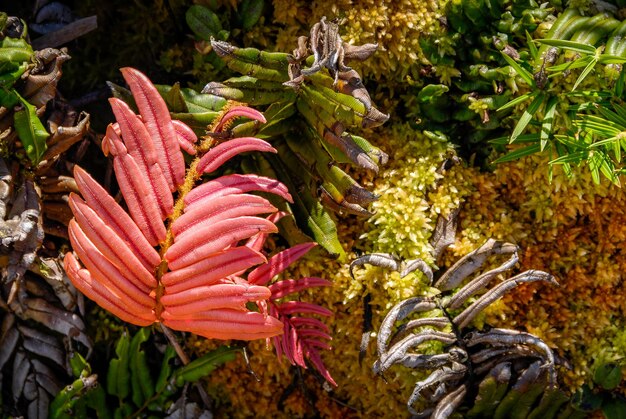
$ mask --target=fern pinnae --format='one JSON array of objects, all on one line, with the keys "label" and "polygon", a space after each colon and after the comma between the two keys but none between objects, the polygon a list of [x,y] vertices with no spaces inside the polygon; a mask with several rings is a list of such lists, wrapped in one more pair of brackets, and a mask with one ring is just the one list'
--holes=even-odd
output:
[{"label": "fern pinnae", "polygon": [[80,166],[75,166],[74,171],[74,176],[78,187],[87,204],[102,218],[104,222],[122,238],[139,258],[144,266],[152,272],[159,264],[161,259],[155,249],[153,248],[126,211],[92,178]]},{"label": "fern pinnae", "polygon": [[246,270],[251,267],[257,265],[266,261],[266,258],[260,253],[246,246],[239,246],[233,248],[227,249],[209,258],[207,258],[197,263],[175,271],[166,272],[161,279],[162,284],[168,287],[172,292],[176,292],[190,288],[194,286],[205,285],[217,282],[221,278],[225,277],[229,273],[238,270]]},{"label": "fern pinnae", "polygon": [[183,157],[179,150],[177,142],[171,139],[177,138],[175,127],[172,123],[167,107],[163,101],[154,100],[159,94],[148,78],[140,72],[131,68],[122,68],[121,71],[132,92],[141,115],[156,151],[159,165],[162,170],[171,192],[175,191],[182,182],[185,175],[185,165]]}]

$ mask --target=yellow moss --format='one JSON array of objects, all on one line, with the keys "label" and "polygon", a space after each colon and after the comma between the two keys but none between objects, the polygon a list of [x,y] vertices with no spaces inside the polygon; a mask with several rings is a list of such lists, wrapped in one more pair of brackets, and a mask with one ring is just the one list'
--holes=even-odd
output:
[{"label": "yellow moss", "polygon": [[[538,157],[498,166],[493,174],[460,165],[452,169],[442,179],[436,170],[450,151],[447,145],[433,142],[404,126],[389,127],[381,139],[382,145],[394,158],[373,182],[374,190],[382,196],[375,206],[376,214],[365,227],[360,220],[339,223],[339,235],[351,260],[357,255],[349,251],[356,247],[362,252],[393,252],[402,257],[422,257],[429,261],[429,239],[438,213],[444,213],[464,202],[459,218],[460,225],[457,240],[442,260],[443,269],[491,237],[516,243],[522,249],[519,270],[542,269],[554,274],[561,284],[559,288],[541,284],[523,285],[489,308],[475,323],[527,331],[540,337],[573,367],[559,370],[559,379],[572,390],[589,381],[593,359],[618,360],[626,355],[625,313],[626,289],[622,284],[622,274],[626,269],[626,256],[622,250],[626,245],[626,196],[624,191],[604,183],[596,187],[586,171],[577,172],[575,179],[568,179],[557,169],[552,185],[547,182],[547,161]],[[366,356],[359,365],[359,350],[363,321],[363,296],[371,294],[372,322],[376,331],[388,310],[400,300],[415,295],[433,293],[418,273],[404,278],[377,268],[357,268],[353,280],[346,265],[320,260],[306,260],[293,270],[293,276],[316,275],[333,280],[334,288],[313,291],[308,295],[335,312],[331,323],[334,351],[322,356],[340,386],[328,394],[316,381],[304,381],[317,400],[314,407],[287,398],[281,412],[277,406],[277,398],[292,380],[288,366],[277,362],[272,352],[264,350],[263,343],[254,343],[253,367],[263,382],[248,381],[244,388],[233,377],[247,377],[243,363],[227,365],[227,372],[213,379],[227,388],[237,416],[242,417],[250,413],[248,406],[261,404],[271,414],[295,417],[310,415],[317,409],[329,417],[406,415],[405,401],[417,379],[408,369],[396,367],[386,376],[388,384],[370,370],[376,357],[373,332]],[[268,386],[274,390],[266,395]]]}]

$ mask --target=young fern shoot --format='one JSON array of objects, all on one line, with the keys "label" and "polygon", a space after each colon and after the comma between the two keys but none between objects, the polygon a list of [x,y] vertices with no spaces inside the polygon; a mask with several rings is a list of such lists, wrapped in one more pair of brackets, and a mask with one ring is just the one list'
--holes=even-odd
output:
[{"label": "young fern shoot", "polygon": [[[74,252],[67,253],[64,260],[65,268],[74,285],[95,302],[126,322],[141,326],[159,323],[176,330],[191,332],[208,338],[249,340],[276,337],[288,329],[289,316],[298,311],[330,316],[329,311],[308,303],[292,302],[292,310],[282,310],[273,300],[305,288],[331,285],[326,281],[316,278],[304,278],[266,286],[279,273],[313,247],[313,243],[303,244],[277,254],[268,261],[261,251],[267,235],[277,231],[275,223],[281,216],[267,199],[248,193],[257,191],[275,194],[289,201],[291,197],[286,187],[276,180],[260,176],[232,174],[195,186],[202,175],[216,170],[229,159],[243,152],[254,151],[277,152],[270,144],[257,138],[228,138],[213,147],[213,138],[208,138],[199,144],[193,131],[180,121],[172,121],[165,103],[148,78],[135,69],[123,68],[122,73],[131,90],[140,114],[136,115],[127,104],[116,98],[109,99],[118,123],[109,126],[102,144],[103,152],[112,155],[115,174],[127,207],[128,213],[83,169],[76,167],[75,176],[82,198],[75,194],[70,197],[70,204],[75,218],[70,222],[69,235]],[[289,360],[305,367],[304,356],[332,383],[332,379],[321,361],[317,349],[328,346],[323,339],[331,339],[326,333],[305,331],[301,341],[308,349],[292,345],[286,353]],[[212,131],[219,134],[233,118],[244,117],[263,123],[266,119],[259,112],[244,106],[232,106],[214,124]],[[197,157],[187,170],[181,149]],[[327,330],[321,321],[310,319],[311,328]],[[246,276],[246,270],[258,266]]]}]

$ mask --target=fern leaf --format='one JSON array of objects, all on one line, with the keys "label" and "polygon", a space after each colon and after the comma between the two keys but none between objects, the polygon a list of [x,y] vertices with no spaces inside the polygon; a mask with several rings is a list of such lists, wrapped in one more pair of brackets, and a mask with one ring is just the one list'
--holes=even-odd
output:
[{"label": "fern leaf", "polygon": [[[299,245],[270,259],[269,269],[256,270],[245,279],[245,270],[267,262],[260,250],[268,234],[278,231],[275,224],[282,215],[267,199],[247,193],[255,191],[272,193],[291,201],[291,196],[284,185],[272,179],[251,175],[232,175],[220,177],[194,188],[203,173],[213,172],[230,158],[247,151],[276,151],[271,145],[260,139],[249,137],[230,139],[205,152],[211,140],[197,147],[194,132],[181,122],[171,120],[164,101],[144,74],[127,67],[121,71],[130,87],[141,116],[135,115],[127,104],[116,98],[110,100],[117,122],[109,126],[103,142],[103,151],[112,155],[115,174],[127,207],[128,213],[94,180],[83,169],[75,168],[76,183],[83,199],[72,194],[70,204],[75,217],[69,224],[69,236],[75,253],[65,255],[65,269],[75,286],[100,305],[125,321],[142,326],[158,322],[177,330],[187,331],[209,338],[246,340],[272,337],[281,333],[285,327],[279,319],[268,314],[266,309],[273,291],[265,286],[270,279],[309,250],[313,244]],[[326,346],[322,341],[330,339],[327,329],[315,323],[297,323],[290,330],[302,329],[299,340],[303,356]],[[224,132],[234,118],[243,117],[262,123],[266,120],[257,110],[235,105],[217,123],[213,132]],[[284,319],[297,312],[331,315],[330,311],[312,304],[286,302],[275,310]],[[331,285],[318,277],[296,282],[291,280],[273,288],[280,297],[310,287]],[[182,149],[191,154],[200,153],[186,174]],[[154,390],[150,383],[150,391],[141,388],[146,399]],[[257,304],[259,311],[251,311],[248,304]],[[302,356],[297,356],[298,364],[305,365]],[[178,192],[176,204],[172,194]]]}]

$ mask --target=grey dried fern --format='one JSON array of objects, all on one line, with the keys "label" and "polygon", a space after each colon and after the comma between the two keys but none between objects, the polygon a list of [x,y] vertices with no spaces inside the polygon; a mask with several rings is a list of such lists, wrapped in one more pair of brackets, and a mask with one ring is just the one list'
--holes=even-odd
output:
[{"label": "grey dried fern", "polygon": [[[542,271],[528,270],[510,278],[497,281],[499,277],[511,270],[518,263],[518,247],[512,244],[489,239],[486,243],[462,258],[440,275],[433,286],[440,292],[434,296],[417,296],[399,302],[386,315],[377,334],[377,347],[378,357],[373,367],[375,373],[383,375],[392,365],[400,364],[408,368],[424,371],[423,379],[417,382],[407,402],[409,412],[417,417],[446,418],[458,410],[468,411],[468,406],[472,406],[471,417],[489,417],[497,412],[496,417],[506,417],[515,409],[521,409],[514,414],[524,417],[534,409],[545,409],[547,404],[538,398],[543,391],[554,398],[555,391],[562,395],[556,387],[555,357],[551,348],[539,338],[529,333],[514,330],[485,327],[482,331],[471,328],[472,322],[483,310],[520,284],[540,281],[558,285],[552,275]],[[422,260],[403,261],[391,255],[375,254],[364,256],[354,261],[351,268],[368,264],[399,271],[403,277],[416,270],[420,270],[430,282],[435,276],[429,266]],[[454,216],[440,219],[432,243],[435,261],[451,242],[455,228]],[[492,269],[481,271],[484,265],[498,256],[507,257],[500,265]],[[441,352],[432,353],[434,347],[442,347]],[[501,393],[499,397],[494,397],[493,391]]]}]

